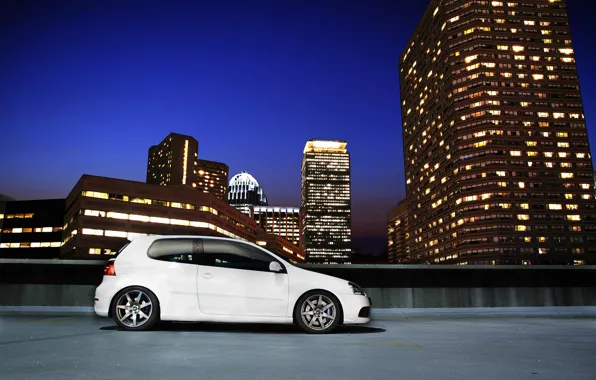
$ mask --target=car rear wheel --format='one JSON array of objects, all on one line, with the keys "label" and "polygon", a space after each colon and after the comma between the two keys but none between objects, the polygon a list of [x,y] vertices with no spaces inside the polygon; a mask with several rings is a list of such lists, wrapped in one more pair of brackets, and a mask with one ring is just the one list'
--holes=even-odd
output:
[{"label": "car rear wheel", "polygon": [[148,330],[155,326],[159,319],[160,312],[157,298],[152,292],[145,288],[141,287],[131,287],[121,290],[115,297],[115,301],[112,305],[112,315],[118,326],[126,330],[135,331],[141,331]]},{"label": "car rear wheel", "polygon": [[295,308],[294,315],[296,323],[307,333],[320,334],[325,333],[329,333],[335,329],[342,318],[342,311],[338,299],[332,294],[326,291],[321,290],[309,291],[301,297],[298,301]]}]

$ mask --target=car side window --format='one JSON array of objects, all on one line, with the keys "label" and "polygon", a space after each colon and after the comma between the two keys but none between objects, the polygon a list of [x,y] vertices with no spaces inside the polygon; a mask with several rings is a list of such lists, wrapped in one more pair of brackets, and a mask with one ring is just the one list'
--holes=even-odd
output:
[{"label": "car side window", "polygon": [[174,262],[190,264],[197,264],[198,250],[198,239],[187,239],[181,238],[179,239],[160,239],[153,242],[147,251],[147,255],[151,258],[162,261]]},{"label": "car side window", "polygon": [[237,269],[269,272],[269,266],[272,261],[276,261],[273,257],[255,247],[242,243],[223,240],[211,239],[203,239],[203,252],[200,259],[200,265]]}]

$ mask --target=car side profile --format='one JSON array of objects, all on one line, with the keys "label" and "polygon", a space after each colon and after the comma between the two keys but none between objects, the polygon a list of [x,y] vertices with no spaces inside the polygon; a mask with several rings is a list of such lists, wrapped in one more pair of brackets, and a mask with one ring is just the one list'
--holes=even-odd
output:
[{"label": "car side profile", "polygon": [[115,259],[111,259],[104,269],[103,281],[96,289],[94,310],[99,316],[112,317],[119,326],[126,330],[146,330],[153,327],[160,321],[191,321],[296,324],[308,333],[329,333],[342,324],[363,324],[369,321],[371,305],[370,299],[359,286],[345,280],[309,271],[295,266],[256,244],[226,238],[189,236],[148,236],[134,239],[121,249]]}]

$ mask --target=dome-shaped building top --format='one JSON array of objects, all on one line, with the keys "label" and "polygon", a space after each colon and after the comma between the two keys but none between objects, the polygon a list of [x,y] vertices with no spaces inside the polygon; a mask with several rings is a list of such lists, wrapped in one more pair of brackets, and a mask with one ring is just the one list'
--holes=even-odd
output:
[{"label": "dome-shaped building top", "polygon": [[250,206],[264,206],[268,205],[267,199],[262,188],[259,185],[258,181],[251,175],[245,171],[233,176],[230,180],[228,188],[228,203],[243,212],[250,214]]},{"label": "dome-shaped building top", "polygon": [[231,179],[229,183],[229,187],[236,186],[246,185],[250,187],[259,187],[259,185],[256,179],[250,174],[245,171],[241,172],[241,173],[234,175]]}]

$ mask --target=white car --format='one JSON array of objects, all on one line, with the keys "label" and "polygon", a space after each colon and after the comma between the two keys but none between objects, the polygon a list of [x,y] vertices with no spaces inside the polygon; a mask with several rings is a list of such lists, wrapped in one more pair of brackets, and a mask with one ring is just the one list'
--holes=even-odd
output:
[{"label": "white car", "polygon": [[110,260],[104,270],[103,281],[96,290],[94,310],[99,316],[112,317],[121,328],[128,330],[148,330],[159,321],[194,321],[296,324],[309,333],[328,333],[341,324],[363,324],[369,321],[371,302],[362,289],[355,284],[338,278],[305,270],[297,267],[255,244],[224,238],[188,236],[149,236],[134,239],[121,249],[115,259]]}]

